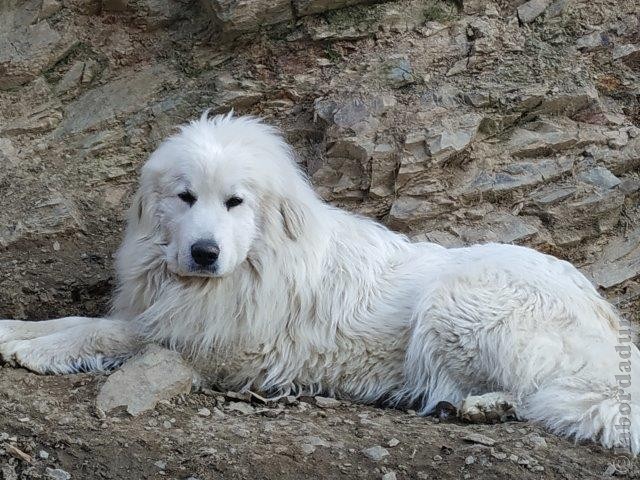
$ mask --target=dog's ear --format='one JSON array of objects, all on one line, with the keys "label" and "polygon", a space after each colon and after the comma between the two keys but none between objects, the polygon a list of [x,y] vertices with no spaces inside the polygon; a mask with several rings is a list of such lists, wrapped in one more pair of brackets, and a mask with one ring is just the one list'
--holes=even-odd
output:
[{"label": "dog's ear", "polygon": [[289,198],[283,198],[280,204],[280,213],[283,219],[284,229],[288,237],[296,241],[304,231],[306,220],[306,215],[302,205]]},{"label": "dog's ear", "polygon": [[128,228],[142,235],[147,235],[155,229],[156,224],[155,217],[152,205],[152,199],[153,193],[147,192],[144,186],[142,184],[135,194],[132,201],[128,216]]}]

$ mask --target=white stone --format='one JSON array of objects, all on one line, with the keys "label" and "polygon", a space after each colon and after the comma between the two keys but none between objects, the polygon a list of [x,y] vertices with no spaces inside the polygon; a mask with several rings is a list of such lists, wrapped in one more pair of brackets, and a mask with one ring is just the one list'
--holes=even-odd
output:
[{"label": "white stone", "polygon": [[134,416],[153,409],[157,403],[163,400],[168,400],[180,394],[188,394],[193,386],[198,380],[198,376],[195,372],[182,358],[178,353],[151,344],[139,354],[126,362],[121,368],[110,376],[100,390],[97,399],[97,407],[106,412],[110,411],[118,407],[125,407],[128,413]]}]

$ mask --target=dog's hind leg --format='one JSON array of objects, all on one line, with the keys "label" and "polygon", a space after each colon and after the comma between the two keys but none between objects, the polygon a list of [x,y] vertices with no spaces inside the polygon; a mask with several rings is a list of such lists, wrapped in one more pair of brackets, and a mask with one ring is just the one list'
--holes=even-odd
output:
[{"label": "dog's hind leg", "polygon": [[[632,341],[631,335],[611,306],[593,290],[579,289],[553,291],[517,278],[491,279],[461,277],[446,284],[442,290],[434,292],[419,308],[407,357],[409,370],[414,373],[413,389],[420,388],[419,378],[423,378],[423,413],[430,413],[440,399],[459,406],[463,397],[505,391],[515,400],[518,418],[540,422],[554,432],[579,440],[596,440],[605,447],[626,449],[635,454],[640,453],[640,353]],[[438,386],[443,379],[457,387],[441,398],[439,389],[429,390],[430,386]],[[422,370],[426,373],[416,376]]]},{"label": "dog's hind leg", "polygon": [[100,371],[112,368],[132,354],[139,348],[140,342],[131,322],[112,319],[89,319],[81,317],[69,317],[69,318],[39,322],[0,321],[0,359],[6,362],[24,367],[38,373],[72,373],[80,371]]}]

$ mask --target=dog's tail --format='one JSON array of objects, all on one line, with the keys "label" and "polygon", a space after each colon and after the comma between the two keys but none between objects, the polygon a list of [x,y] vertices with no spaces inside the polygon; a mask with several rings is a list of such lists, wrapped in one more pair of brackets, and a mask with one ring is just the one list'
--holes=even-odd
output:
[{"label": "dog's tail", "polygon": [[589,440],[601,443],[605,448],[612,448],[621,453],[632,453],[635,457],[640,451],[640,403],[633,399],[634,393],[606,383],[599,383],[576,377],[567,377],[556,379],[540,388],[524,400],[524,418],[539,422],[555,433],[573,438],[577,441]]},{"label": "dog's tail", "polygon": [[535,391],[523,399],[524,417],[541,423],[554,432],[579,440],[592,440],[600,443],[605,447],[614,449],[620,453],[629,453],[635,456],[640,453],[640,352],[633,341],[635,336],[629,323],[621,319],[610,305],[603,301],[596,301],[595,313],[617,332],[617,341],[615,345],[604,339],[600,345],[593,345],[593,351],[584,352],[593,360],[574,370],[567,370],[543,383]]}]

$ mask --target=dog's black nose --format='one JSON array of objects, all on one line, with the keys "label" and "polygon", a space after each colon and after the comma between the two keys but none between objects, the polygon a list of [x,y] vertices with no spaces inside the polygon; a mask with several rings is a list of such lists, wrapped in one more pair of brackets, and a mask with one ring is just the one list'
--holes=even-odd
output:
[{"label": "dog's black nose", "polygon": [[209,267],[217,260],[220,250],[218,246],[214,241],[208,240],[200,240],[191,245],[191,254],[194,261],[199,265],[203,267]]}]

